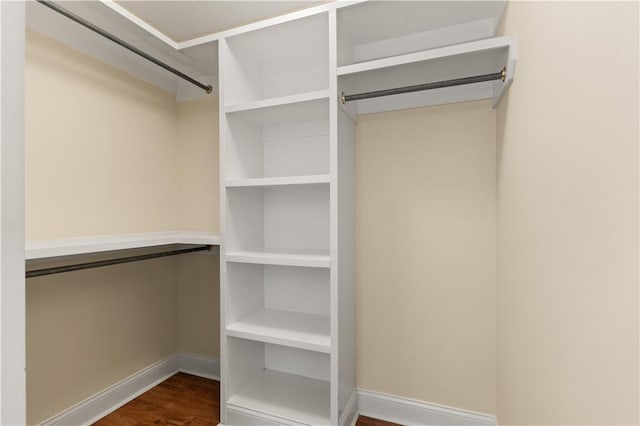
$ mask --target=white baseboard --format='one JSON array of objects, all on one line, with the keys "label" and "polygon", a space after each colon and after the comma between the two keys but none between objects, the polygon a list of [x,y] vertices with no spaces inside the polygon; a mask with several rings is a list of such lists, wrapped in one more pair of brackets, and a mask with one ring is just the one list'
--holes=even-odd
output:
[{"label": "white baseboard", "polygon": [[197,355],[185,353],[181,353],[177,355],[178,367],[178,371],[214,380],[220,380],[220,360],[207,358]]},{"label": "white baseboard", "polygon": [[357,394],[357,400],[358,414],[405,425],[455,426],[486,425],[497,425],[496,420],[494,416],[458,409],[411,399],[394,396],[382,393],[358,389]]},{"label": "white baseboard", "polygon": [[[42,426],[88,425],[107,415],[178,372],[182,372],[219,381],[220,369],[219,360],[205,358],[201,356],[184,353],[180,353],[168,357],[153,364],[43,422]],[[497,425],[495,417],[487,415],[382,393],[359,389],[351,397],[339,422],[343,425],[355,425],[358,415],[362,415],[405,425],[456,426],[474,426]]]},{"label": "white baseboard", "polygon": [[340,419],[339,420],[339,424],[342,426],[350,426],[354,425],[357,421],[358,416],[357,403],[357,389],[354,389],[347,403]]},{"label": "white baseboard", "polygon": [[83,425],[89,425],[117,409],[178,372],[182,372],[208,378],[219,380],[219,361],[190,354],[181,353],[170,356],[149,366],[60,413],[41,423],[42,426]]}]

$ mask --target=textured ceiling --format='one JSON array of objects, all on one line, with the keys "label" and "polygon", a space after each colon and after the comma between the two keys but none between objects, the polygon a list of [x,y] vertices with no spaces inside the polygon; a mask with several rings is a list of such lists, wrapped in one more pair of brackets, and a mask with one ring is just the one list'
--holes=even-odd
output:
[{"label": "textured ceiling", "polygon": [[323,1],[219,1],[118,1],[117,3],[176,41],[180,42],[204,35],[213,33],[259,20],[286,13],[291,11],[324,3]]}]

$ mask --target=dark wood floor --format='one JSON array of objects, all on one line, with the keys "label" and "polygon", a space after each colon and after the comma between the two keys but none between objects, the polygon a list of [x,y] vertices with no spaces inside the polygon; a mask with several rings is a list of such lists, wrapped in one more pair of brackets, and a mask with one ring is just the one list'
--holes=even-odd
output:
[{"label": "dark wood floor", "polygon": [[[167,425],[182,426],[216,426],[219,422],[219,382],[183,373],[178,373],[138,397],[94,424],[98,426]],[[394,426],[395,424],[367,417],[360,416],[356,426]]]}]

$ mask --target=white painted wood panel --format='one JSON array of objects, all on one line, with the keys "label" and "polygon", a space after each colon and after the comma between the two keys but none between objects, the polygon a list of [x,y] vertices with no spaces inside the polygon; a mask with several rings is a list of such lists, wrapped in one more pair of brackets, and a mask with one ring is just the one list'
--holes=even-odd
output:
[{"label": "white painted wood panel", "polygon": [[122,250],[176,244],[195,244],[220,245],[220,238],[217,233],[201,232],[160,232],[156,233],[145,233],[112,235],[43,240],[26,240],[25,258],[31,260],[74,255],[97,253],[116,250]]},{"label": "white painted wood panel", "polygon": [[328,250],[329,246],[329,185],[306,185],[264,189],[264,246],[269,247],[287,249],[291,248],[296,249]]},{"label": "white painted wood panel", "polygon": [[225,159],[228,169],[228,179],[298,176],[328,174],[328,99],[325,92],[322,96],[299,102],[280,104],[276,106],[234,112],[226,115],[226,132],[228,136]]},{"label": "white painted wood panel", "polygon": [[265,290],[263,282],[264,278],[264,266],[259,264],[228,263],[227,268],[228,296],[226,313],[223,323],[226,333],[226,327],[264,308]]},{"label": "white painted wood panel", "polygon": [[[317,90],[319,91],[305,92],[286,96],[249,101],[246,102],[225,106],[225,112],[230,113],[257,110],[263,110],[263,113],[276,113],[279,111],[270,108],[311,101],[328,98],[328,90]],[[285,115],[287,120],[291,118],[290,113],[294,111],[282,109],[281,114]],[[292,108],[299,108],[299,106]]]},{"label": "white painted wood panel", "polygon": [[325,13],[316,15],[255,31],[237,35],[227,38],[228,52],[224,65],[228,78],[226,87],[229,104],[241,103],[328,89],[328,65],[326,60],[328,36]]},{"label": "white painted wood panel", "polygon": [[[515,60],[511,58],[511,50],[515,48],[515,40],[511,37],[499,37],[417,52],[340,67],[337,70],[346,95],[407,86],[501,72],[502,67],[507,67],[508,77],[515,67]],[[492,99],[502,95],[501,89],[508,87],[509,82],[492,81],[368,99],[350,102],[356,104],[357,114],[363,114],[481,99]]]},{"label": "white painted wood panel", "polygon": [[329,326],[329,316],[289,311],[263,309],[235,322],[227,327],[227,335],[242,338],[307,350],[328,353],[330,349]]},{"label": "white painted wood panel", "polygon": [[25,319],[26,303],[25,299],[24,250],[25,221],[24,206],[24,45],[25,6],[24,2],[0,2],[0,92],[1,96],[0,113],[0,299],[0,326],[2,331],[0,335],[0,424],[15,425],[26,424],[25,329]]},{"label": "white painted wood panel", "polygon": [[356,388],[355,375],[356,351],[355,342],[356,338],[355,307],[356,303],[355,290],[355,125],[349,116],[342,110],[338,109],[338,149],[337,168],[339,181],[337,195],[337,226],[338,230],[337,241],[337,274],[339,282],[337,290],[337,310],[338,334],[337,339],[339,350],[337,359],[338,381],[338,415],[341,419]]},{"label": "white painted wood panel", "polygon": [[234,215],[229,225],[233,232],[232,249],[249,249],[253,247],[263,247],[287,250],[292,249],[327,250],[329,245],[328,234],[329,219],[328,185],[294,185],[294,186],[258,188],[253,187],[236,189],[227,193],[228,209]]},{"label": "white painted wood panel", "polygon": [[327,268],[293,267],[238,263],[230,262],[227,266],[229,289],[229,298],[226,319],[226,324],[230,325],[262,309],[293,311],[318,315],[329,315],[329,274]]},{"label": "white painted wood panel", "polygon": [[[228,168],[229,161],[226,154],[229,142],[229,124],[224,110],[226,90],[222,89],[219,96],[219,169],[220,177],[219,181],[220,201],[220,226],[221,236],[226,242],[221,246],[220,255],[220,379],[220,423],[225,424],[228,420],[226,402],[233,387],[232,381],[234,377],[229,374],[231,370],[230,360],[231,346],[226,334],[226,327],[229,322],[229,312],[230,298],[228,288],[228,267],[226,256],[228,245],[227,221],[228,215],[226,187],[224,183],[228,177]],[[223,38],[218,41],[218,59],[220,64],[219,77],[219,84],[221,89],[226,87],[225,58],[228,54],[227,41]],[[231,321],[236,319],[232,316]]]},{"label": "white painted wood panel", "polygon": [[281,186],[298,185],[321,184],[329,183],[329,175],[308,175],[306,176],[274,177],[270,178],[255,178],[233,179],[228,179],[226,183],[227,188],[236,187],[264,187]]},{"label": "white painted wood panel", "polygon": [[228,262],[249,263],[269,265],[299,266],[304,267],[330,268],[330,259],[327,251],[323,250],[288,250],[268,248],[257,248],[250,250],[228,252],[226,258]]},{"label": "white painted wood panel", "polygon": [[[397,55],[389,57],[348,65],[338,67],[337,72],[338,76],[348,75],[357,73],[394,67],[439,59],[444,58],[477,53],[508,49],[513,44],[513,38],[506,36],[492,38],[438,48],[436,48],[405,54]],[[480,60],[476,56],[473,61]]]},{"label": "white painted wood panel", "polygon": [[270,370],[264,370],[234,396],[230,398],[227,404],[232,409],[236,407],[252,411],[257,414],[264,413],[286,421],[312,425],[330,425],[329,410],[329,382]]},{"label": "white painted wood panel", "polygon": [[267,369],[300,376],[308,377],[319,380],[328,381],[330,376],[330,359],[329,355],[325,353],[309,351],[277,345],[265,344],[265,368]]},{"label": "white painted wood panel", "polygon": [[390,56],[483,38],[491,37],[494,33],[507,1],[459,1],[453,2],[441,1],[419,2],[379,2],[373,1],[338,9],[337,14],[342,27],[339,36],[351,39],[353,55],[349,57],[339,55],[339,65],[381,57]]},{"label": "white painted wood panel", "polygon": [[328,316],[330,312],[329,287],[329,271],[325,268],[286,267],[282,266],[264,266],[264,304],[265,308],[309,313]]},{"label": "white painted wood panel", "polygon": [[[225,339],[228,359],[227,362],[228,373],[227,380],[221,383],[225,388],[225,399],[221,401],[222,405],[226,404],[230,398],[231,398],[244,388],[260,374],[264,370],[265,348],[264,343],[243,339],[228,336]],[[224,422],[226,420],[220,419]]]}]

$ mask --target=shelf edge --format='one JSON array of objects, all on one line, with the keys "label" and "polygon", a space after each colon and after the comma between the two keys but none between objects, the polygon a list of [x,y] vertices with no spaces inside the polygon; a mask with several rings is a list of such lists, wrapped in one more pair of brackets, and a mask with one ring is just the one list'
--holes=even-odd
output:
[{"label": "shelf edge", "polygon": [[173,244],[197,244],[220,245],[220,238],[218,233],[169,231],[165,232],[139,233],[97,236],[79,237],[61,239],[31,240],[26,241],[25,260],[31,260],[65,256],[95,253],[117,250],[131,249]]},{"label": "shelf edge", "polygon": [[326,174],[322,175],[315,175],[293,176],[280,177],[258,178],[250,178],[228,179],[225,184],[227,188],[261,187],[286,186],[299,185],[303,185],[326,184],[330,183],[330,175]]},{"label": "shelf edge", "polygon": [[329,90],[326,89],[287,96],[252,101],[229,105],[224,106],[225,113],[234,113],[246,111],[250,111],[299,103],[324,99],[329,99]]},{"label": "shelf edge", "polygon": [[256,264],[286,266],[292,266],[311,267],[326,268],[330,268],[330,256],[319,255],[314,258],[299,258],[296,254],[289,255],[285,254],[277,255],[262,255],[258,253],[254,254],[244,254],[241,252],[231,252],[226,254],[226,262]]},{"label": "shelf edge", "polygon": [[436,48],[384,58],[372,60],[364,62],[341,66],[337,68],[337,76],[346,76],[364,72],[421,62],[482,51],[504,48],[509,48],[513,42],[512,36],[500,36],[471,42]]}]

